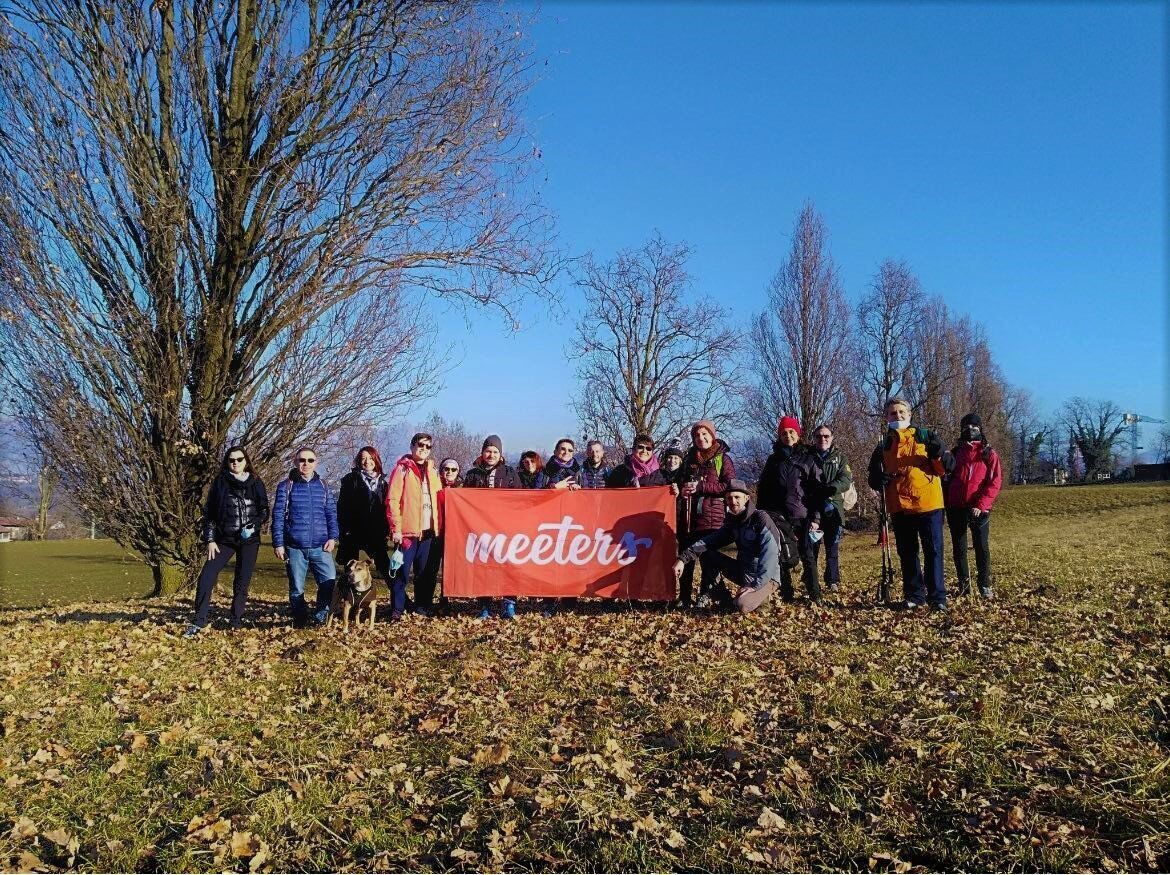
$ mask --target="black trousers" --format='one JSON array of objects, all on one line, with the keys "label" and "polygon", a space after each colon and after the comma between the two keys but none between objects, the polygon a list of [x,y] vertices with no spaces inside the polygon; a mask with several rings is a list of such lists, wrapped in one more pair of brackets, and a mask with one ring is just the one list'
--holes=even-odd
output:
[{"label": "black trousers", "polygon": [[207,625],[212,593],[217,577],[232,557],[238,553],[234,571],[232,611],[232,620],[237,623],[243,618],[250,581],[256,562],[260,545],[259,538],[239,545],[219,544],[219,552],[215,557],[206,562],[201,572],[196,589],[194,625],[203,627]]},{"label": "black trousers", "polygon": [[989,545],[989,531],[990,513],[981,513],[977,518],[966,508],[948,508],[945,513],[951,536],[954,562],[960,594],[965,594],[969,588],[970,576],[968,557],[968,532],[969,530],[976,557],[977,581],[979,588],[989,588],[991,584],[991,565]]},{"label": "black trousers", "polygon": [[[808,536],[808,522],[801,521],[791,525],[797,538],[798,548],[802,572],[801,576],[810,599],[819,600],[822,596],[816,552]],[[790,601],[795,597],[792,579],[792,570],[782,565],[780,569],[780,593],[783,600]]]},{"label": "black trousers", "polygon": [[[693,603],[693,583],[695,568],[695,562],[690,562],[685,565],[679,581],[678,599],[684,605],[689,605]],[[689,532],[680,536],[678,545],[680,553],[716,530],[706,529]],[[701,576],[700,581],[700,595],[706,594],[709,590],[707,579]]]}]

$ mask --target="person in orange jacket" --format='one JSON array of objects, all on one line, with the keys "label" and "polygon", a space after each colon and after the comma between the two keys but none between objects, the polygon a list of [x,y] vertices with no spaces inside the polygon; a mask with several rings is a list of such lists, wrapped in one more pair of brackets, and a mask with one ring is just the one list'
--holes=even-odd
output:
[{"label": "person in orange jacket", "polygon": [[[905,608],[910,611],[929,603],[933,611],[945,612],[947,608],[943,561],[943,478],[953,466],[953,458],[945,450],[938,435],[932,429],[911,427],[911,407],[904,398],[895,397],[888,400],[884,408],[887,422],[886,438],[875,448],[869,463],[868,482],[872,489],[882,492],[894,531],[896,547],[902,571]],[[922,562],[919,556],[919,542],[922,548]]]},{"label": "person in orange jacket", "polygon": [[992,598],[989,532],[991,510],[1002,484],[1002,473],[999,455],[990,445],[982,431],[982,422],[978,414],[971,412],[960,420],[960,441],[953,450],[954,469],[946,484],[946,515],[951,537],[959,595],[967,595],[970,587],[967,534],[969,529],[976,555],[977,578],[980,595],[985,599]]},{"label": "person in orange jacket", "polygon": [[409,576],[413,573],[415,589],[414,607],[417,613],[429,616],[432,609],[438,564],[432,560],[431,553],[442,530],[442,505],[438,499],[442,484],[431,457],[433,438],[428,433],[418,433],[411,439],[411,452],[400,457],[391,473],[386,495],[386,511],[390,542],[402,553],[403,563],[394,573],[392,587],[391,621],[400,620],[406,608],[406,588]]}]

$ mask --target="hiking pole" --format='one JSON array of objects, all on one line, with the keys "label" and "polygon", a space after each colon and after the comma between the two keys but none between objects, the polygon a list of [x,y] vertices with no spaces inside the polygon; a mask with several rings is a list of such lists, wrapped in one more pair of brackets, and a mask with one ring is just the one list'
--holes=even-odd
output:
[{"label": "hiking pole", "polygon": [[878,588],[878,604],[888,604],[890,599],[891,587],[894,577],[894,570],[892,554],[890,545],[889,518],[885,489],[884,483],[881,490],[880,524],[881,532],[882,564],[881,575]]}]

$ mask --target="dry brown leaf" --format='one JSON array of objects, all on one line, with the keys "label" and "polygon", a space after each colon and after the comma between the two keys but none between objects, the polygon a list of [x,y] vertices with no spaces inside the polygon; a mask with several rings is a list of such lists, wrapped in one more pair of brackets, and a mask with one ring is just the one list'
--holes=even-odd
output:
[{"label": "dry brown leaf", "polygon": [[259,840],[255,838],[251,832],[247,831],[240,831],[232,833],[231,844],[231,852],[234,857],[239,858],[246,858],[251,857],[259,852],[261,846]]},{"label": "dry brown leaf", "polygon": [[117,775],[125,771],[129,764],[129,759],[125,754],[119,756],[117,760],[107,769],[107,773],[111,775]]},{"label": "dry brown leaf", "polygon": [[731,713],[730,718],[730,722],[733,729],[739,730],[748,724],[749,720],[748,716],[741,709],[734,709]]},{"label": "dry brown leaf", "polygon": [[12,839],[18,841],[25,838],[30,838],[38,835],[38,829],[34,821],[26,816],[21,815],[17,818],[9,834]]},{"label": "dry brown leaf", "polygon": [[41,834],[46,838],[61,847],[67,847],[70,842],[71,838],[70,834],[65,830],[61,828],[47,831]]},{"label": "dry brown leaf", "polygon": [[493,745],[485,746],[478,749],[472,757],[472,761],[478,764],[499,765],[507,761],[511,755],[510,747],[505,743],[499,743]]},{"label": "dry brown leaf", "polygon": [[762,811],[757,820],[757,824],[763,829],[767,831],[781,831],[787,829],[788,825],[786,821],[769,807],[765,807]]},{"label": "dry brown leaf", "polygon": [[681,849],[686,843],[685,837],[681,833],[676,830],[671,830],[671,831],[665,840],[664,839],[666,845],[674,849]]}]

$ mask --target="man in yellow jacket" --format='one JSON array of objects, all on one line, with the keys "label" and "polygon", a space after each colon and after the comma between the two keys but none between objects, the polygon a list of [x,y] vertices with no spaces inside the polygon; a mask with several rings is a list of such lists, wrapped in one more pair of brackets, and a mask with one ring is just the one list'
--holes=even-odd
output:
[{"label": "man in yellow jacket", "polygon": [[[870,487],[882,493],[892,523],[902,574],[906,609],[911,610],[929,603],[933,611],[947,611],[943,558],[943,477],[954,464],[937,434],[930,429],[911,427],[911,407],[905,399],[896,397],[888,400],[885,406],[887,429],[884,440],[875,448],[869,463],[868,480]],[[921,541],[923,562],[918,558]]]},{"label": "man in yellow jacket", "polygon": [[407,580],[413,570],[415,588],[415,611],[428,617],[432,608],[440,554],[437,546],[432,550],[442,529],[442,506],[438,499],[441,482],[432,458],[433,439],[430,434],[418,433],[411,440],[411,452],[400,457],[391,473],[386,495],[386,511],[390,542],[402,552],[403,564],[393,573],[391,621],[400,619],[405,609]]}]

